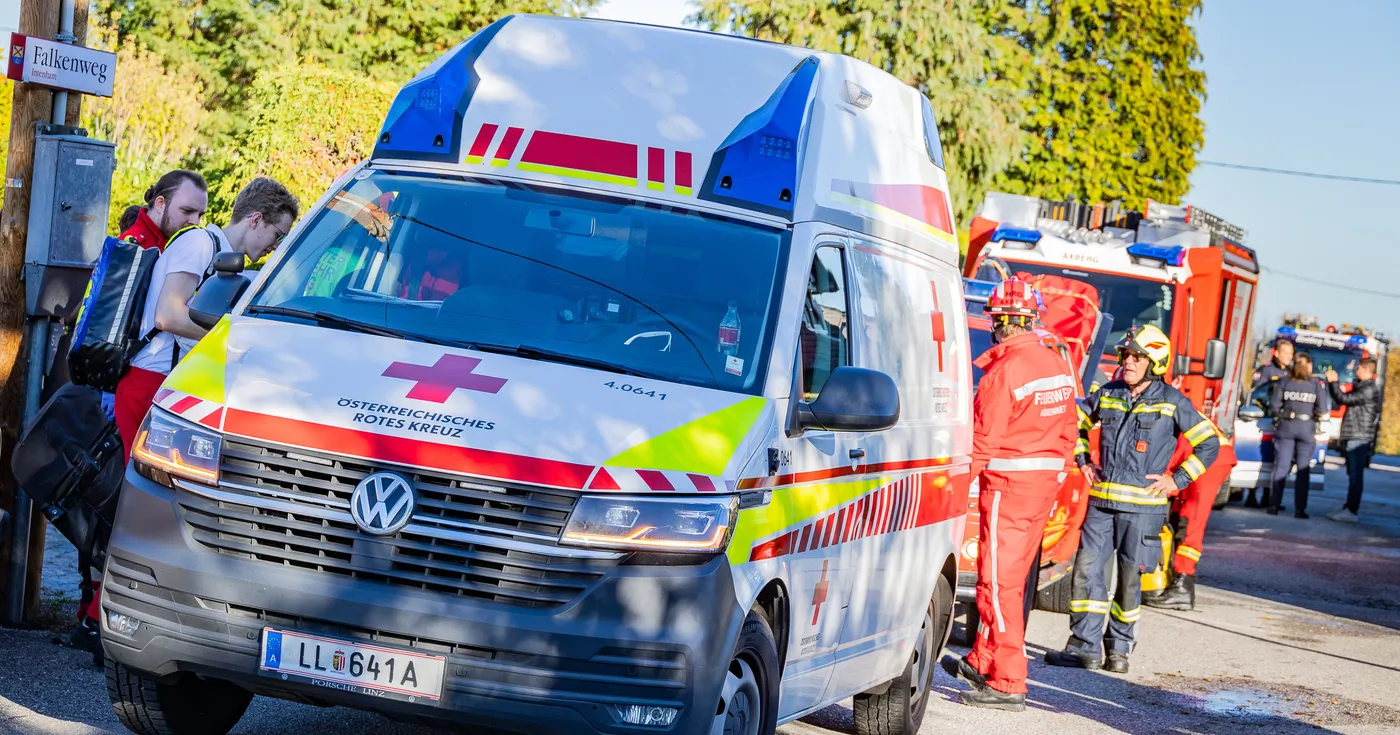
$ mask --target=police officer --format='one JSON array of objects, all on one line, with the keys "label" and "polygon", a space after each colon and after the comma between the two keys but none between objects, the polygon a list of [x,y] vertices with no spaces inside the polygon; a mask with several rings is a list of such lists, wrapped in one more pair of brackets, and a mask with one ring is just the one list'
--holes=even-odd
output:
[{"label": "police officer", "polygon": [[[1288,376],[1294,358],[1295,348],[1293,342],[1286,337],[1279,336],[1275,341],[1270,362],[1255,371],[1250,385],[1255,386],[1267,383],[1272,383]],[[1245,507],[1259,507],[1262,501],[1262,505],[1268,505],[1268,491],[1259,491],[1262,497],[1256,498],[1256,488],[1251,487],[1244,503]]]},{"label": "police officer", "polygon": [[[1215,459],[1220,444],[1212,424],[1176,389],[1164,382],[1172,353],[1170,342],[1160,329],[1150,325],[1131,327],[1117,346],[1122,375],[1088,397],[1080,411],[1080,432],[1075,459],[1092,485],[1072,579],[1071,634],[1064,650],[1046,654],[1045,661],[1052,665],[1126,673],[1140,611],[1140,574],[1157,567],[1161,554],[1160,531],[1165,523],[1170,496],[1202,476]],[[1179,437],[1183,436],[1193,449],[1175,472],[1167,474]],[[1099,468],[1090,459],[1089,430],[1101,423]],[[1116,555],[1118,580],[1115,596],[1109,600],[1109,564]]]},{"label": "police officer", "polygon": [[1275,382],[1271,395],[1271,414],[1274,419],[1274,437],[1273,442],[1275,458],[1267,514],[1276,515],[1280,512],[1284,489],[1290,469],[1296,464],[1297,472],[1295,484],[1295,517],[1305,519],[1309,517],[1306,510],[1310,481],[1310,465],[1315,449],[1316,424],[1325,416],[1329,404],[1326,390],[1312,374],[1313,363],[1310,355],[1303,351],[1295,356],[1288,376]]}]

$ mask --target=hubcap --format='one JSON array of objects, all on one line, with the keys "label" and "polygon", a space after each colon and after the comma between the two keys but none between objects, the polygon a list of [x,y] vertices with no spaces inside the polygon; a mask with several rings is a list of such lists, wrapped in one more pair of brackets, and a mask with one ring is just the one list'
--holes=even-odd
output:
[{"label": "hubcap", "polygon": [[714,721],[710,733],[714,735],[757,735],[762,719],[762,704],[757,676],[748,662],[740,657],[730,663]]},{"label": "hubcap", "polygon": [[927,611],[925,616],[910,666],[911,681],[910,686],[910,701],[915,707],[927,693],[929,682],[929,669],[933,664],[934,655],[932,648],[934,644],[932,639],[933,623],[932,611]]}]

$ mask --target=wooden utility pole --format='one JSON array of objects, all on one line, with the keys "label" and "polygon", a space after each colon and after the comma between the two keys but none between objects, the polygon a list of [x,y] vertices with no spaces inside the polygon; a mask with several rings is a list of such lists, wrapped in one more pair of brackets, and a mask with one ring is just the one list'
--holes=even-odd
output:
[{"label": "wooden utility pole", "polygon": [[[12,450],[23,429],[24,382],[29,366],[25,357],[28,345],[23,344],[25,313],[25,284],[21,278],[25,256],[35,145],[36,124],[51,121],[54,91],[22,82],[14,82],[11,127],[5,175],[5,198],[0,214],[0,508],[13,508],[16,485],[10,470]],[[59,30],[61,0],[22,0],[18,33],[52,39]],[[45,534],[45,520],[35,510],[29,521],[30,540],[24,617],[29,620],[37,613]],[[73,34],[81,45],[86,37],[89,0],[75,0]],[[66,124],[77,125],[81,95],[69,94]],[[0,575],[9,567],[9,542],[0,543]],[[8,589],[14,581],[3,578],[0,589]],[[12,527],[21,525],[20,519],[11,518]]]}]

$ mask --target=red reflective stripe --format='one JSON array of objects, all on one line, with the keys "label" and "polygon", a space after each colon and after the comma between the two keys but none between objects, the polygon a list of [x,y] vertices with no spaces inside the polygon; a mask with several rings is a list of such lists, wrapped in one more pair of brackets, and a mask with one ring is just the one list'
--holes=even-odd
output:
[{"label": "red reflective stripe", "polygon": [[664,183],[665,179],[665,151],[660,148],[653,148],[648,148],[648,181],[658,183]]},{"label": "red reflective stripe", "polygon": [[199,423],[212,428],[218,429],[225,409],[222,407],[212,412],[200,420]]},{"label": "red reflective stripe", "polygon": [[192,396],[186,396],[174,404],[170,409],[173,413],[180,414],[200,404],[202,400]]},{"label": "red reflective stripe", "polygon": [[229,408],[226,412],[224,432],[255,439],[385,462],[513,481],[582,490],[594,467],[555,460],[543,459],[379,434]]},{"label": "red reflective stripe", "polygon": [[790,553],[796,531],[794,531],[755,547],[751,553],[750,561],[758,561],[786,555]]},{"label": "red reflective stripe", "polygon": [[676,167],[675,176],[675,185],[681,187],[692,187],[692,155],[687,152],[676,151],[675,156],[675,163]]},{"label": "red reflective stripe", "polygon": [[566,168],[635,179],[638,174],[638,147],[634,144],[548,132],[538,131],[532,137],[522,158],[523,162]]},{"label": "red reflective stripe", "polygon": [[471,146],[468,155],[484,158],[488,152],[489,146],[494,137],[498,128],[497,124],[483,124]]},{"label": "red reflective stripe", "polygon": [[797,484],[856,475],[873,475],[903,470],[932,468],[952,464],[955,459],[962,463],[970,460],[967,456],[922,459],[862,465],[856,470],[852,470],[849,464],[829,469],[784,475],[741,479],[737,487],[742,490]]},{"label": "red reflective stripe", "polygon": [[171,389],[167,389],[163,388],[158,390],[152,402],[157,404],[164,400],[169,396],[175,392]]},{"label": "red reflective stripe", "polygon": [[716,489],[711,478],[705,475],[695,474],[687,474],[687,476],[695,485],[696,490],[700,492],[714,492]]},{"label": "red reflective stripe", "polygon": [[822,541],[826,525],[828,519],[824,517],[817,520],[814,526],[814,530],[812,540],[808,550],[813,550],[823,547]]},{"label": "red reflective stripe", "polygon": [[931,226],[945,233],[953,234],[953,227],[950,219],[947,193],[939,189],[921,184],[879,184],[833,180],[832,191],[895,211]]},{"label": "red reflective stripe", "polygon": [[[496,159],[509,160],[513,155],[516,147],[523,134],[523,128],[511,127],[507,129],[500,145],[497,150],[494,157]],[[533,138],[530,146],[533,146]],[[539,134],[537,133],[535,137],[537,138]]]},{"label": "red reflective stripe", "polygon": [[600,490],[619,490],[621,489],[617,482],[607,470],[603,468],[599,468],[597,473],[589,485],[589,489]]},{"label": "red reflective stripe", "polygon": [[675,489],[663,472],[652,470],[636,470],[637,474],[647,485],[649,489],[656,491],[674,491]]},{"label": "red reflective stripe", "polygon": [[807,524],[802,531],[801,541],[798,547],[798,553],[800,553],[807,550],[813,531],[813,524]]}]

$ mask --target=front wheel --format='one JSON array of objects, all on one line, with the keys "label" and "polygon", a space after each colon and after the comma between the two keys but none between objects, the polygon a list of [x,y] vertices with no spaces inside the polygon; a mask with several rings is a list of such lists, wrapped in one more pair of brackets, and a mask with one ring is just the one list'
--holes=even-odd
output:
[{"label": "front wheel", "polygon": [[915,735],[920,728],[929,700],[934,670],[947,633],[953,601],[953,590],[947,579],[939,575],[933,599],[928,607],[912,654],[905,670],[880,694],[864,693],[855,696],[853,711],[856,732],[860,735]]},{"label": "front wheel", "polygon": [[226,735],[243,715],[252,699],[252,693],[226,681],[199,678],[187,673],[173,683],[162,683],[145,677],[108,657],[105,663],[107,686],[110,700],[118,720],[131,731],[140,735]]},{"label": "front wheel", "polygon": [[770,624],[762,610],[756,608],[748,613],[740,633],[735,653],[729,665],[711,729],[709,735],[772,735],[776,730],[780,680],[777,644]]}]

